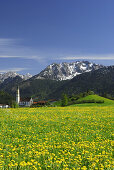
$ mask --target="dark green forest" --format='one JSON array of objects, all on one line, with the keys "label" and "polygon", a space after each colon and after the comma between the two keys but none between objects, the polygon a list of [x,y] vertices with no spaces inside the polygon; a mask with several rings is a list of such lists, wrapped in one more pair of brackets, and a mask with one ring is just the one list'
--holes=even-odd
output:
[{"label": "dark green forest", "polygon": [[5,104],[12,105],[12,103],[14,100],[14,99],[11,95],[4,91],[0,91],[0,104]]}]

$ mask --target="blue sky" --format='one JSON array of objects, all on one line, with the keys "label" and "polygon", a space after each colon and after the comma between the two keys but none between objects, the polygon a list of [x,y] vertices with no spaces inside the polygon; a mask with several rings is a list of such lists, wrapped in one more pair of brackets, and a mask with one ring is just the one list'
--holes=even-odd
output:
[{"label": "blue sky", "polygon": [[114,65],[114,9],[113,11],[114,4],[114,0],[18,0],[20,1],[12,0],[0,0],[0,72],[10,71],[8,70],[16,71],[22,74],[28,73],[28,72],[34,75],[38,73],[48,65],[55,62],[59,63],[62,62],[70,62],[78,60],[87,60],[101,64],[108,65]]}]

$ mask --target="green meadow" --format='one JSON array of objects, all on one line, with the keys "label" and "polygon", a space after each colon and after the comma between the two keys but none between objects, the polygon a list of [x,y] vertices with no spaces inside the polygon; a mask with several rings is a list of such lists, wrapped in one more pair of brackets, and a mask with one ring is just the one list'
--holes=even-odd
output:
[{"label": "green meadow", "polygon": [[113,169],[113,157],[112,153],[113,139],[113,128],[114,112],[114,108],[113,104],[107,106],[103,105],[97,105],[89,107],[86,104],[86,107],[75,106],[73,107],[54,107],[32,108],[3,109],[0,109],[0,169],[17,170],[41,169],[44,170],[50,169],[55,170],[62,170],[60,169],[69,170],[78,170],[94,169],[96,170]]},{"label": "green meadow", "polygon": [[[99,107],[106,106],[114,106],[114,100],[112,100],[102,97],[98,95],[94,95],[96,94],[92,95],[89,95],[85,97],[83,97],[77,100],[77,102],[80,102],[77,104],[71,105],[71,107],[74,106],[82,106],[80,107],[90,106],[88,107],[95,106]],[[94,103],[91,103],[91,101],[94,101]],[[86,101],[86,103],[82,103],[85,101]],[[101,100],[101,104],[100,102]]]}]

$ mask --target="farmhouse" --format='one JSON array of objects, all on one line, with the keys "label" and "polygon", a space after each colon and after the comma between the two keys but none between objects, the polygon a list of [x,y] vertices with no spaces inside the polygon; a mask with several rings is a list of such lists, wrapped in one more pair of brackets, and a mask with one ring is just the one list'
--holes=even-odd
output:
[{"label": "farmhouse", "polygon": [[33,99],[31,98],[27,98],[23,99],[20,99],[19,105],[22,106],[31,106],[33,103]]}]

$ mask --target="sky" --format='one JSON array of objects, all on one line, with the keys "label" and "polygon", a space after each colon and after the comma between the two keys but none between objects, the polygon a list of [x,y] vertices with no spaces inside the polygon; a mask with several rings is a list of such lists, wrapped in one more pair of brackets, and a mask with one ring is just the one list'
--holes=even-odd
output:
[{"label": "sky", "polygon": [[114,0],[18,0],[0,0],[0,74],[9,71],[15,71],[21,74],[29,73],[33,75],[37,74],[47,66],[53,63],[69,62],[73,62],[81,60],[86,60],[100,64],[107,65],[114,65]]}]

